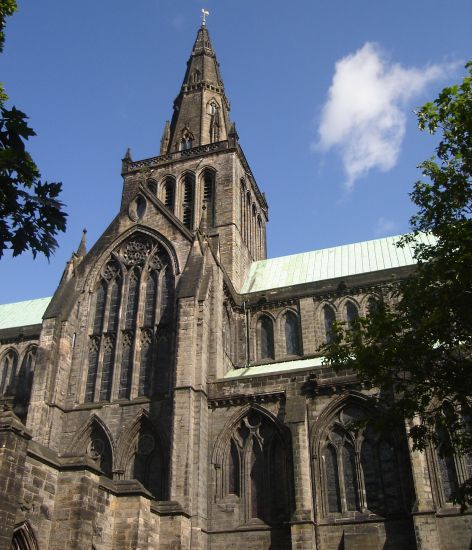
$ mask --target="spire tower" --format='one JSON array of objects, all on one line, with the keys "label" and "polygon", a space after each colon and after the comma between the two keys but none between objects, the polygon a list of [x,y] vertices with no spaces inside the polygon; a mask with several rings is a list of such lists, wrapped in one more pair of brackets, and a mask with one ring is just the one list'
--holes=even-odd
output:
[{"label": "spire tower", "polygon": [[161,154],[184,150],[203,145],[227,140],[230,126],[229,117],[230,104],[226,97],[217,59],[213,49],[206,24],[202,21],[189,59],[187,63],[187,68],[180,92],[174,103],[174,111],[169,130],[165,128],[161,150]]}]

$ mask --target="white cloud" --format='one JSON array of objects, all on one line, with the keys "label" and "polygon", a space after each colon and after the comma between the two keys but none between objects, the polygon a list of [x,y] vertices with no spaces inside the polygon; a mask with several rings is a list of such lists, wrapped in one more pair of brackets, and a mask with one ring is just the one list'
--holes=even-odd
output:
[{"label": "white cloud", "polygon": [[456,64],[436,64],[421,68],[408,68],[396,63],[391,63],[382,53],[378,45],[368,42],[360,49],[336,62],[335,73],[328,94],[327,100],[322,109],[318,130],[319,141],[312,147],[326,151],[335,148],[339,150],[347,177],[346,186],[351,189],[355,181],[374,168],[386,172],[394,167],[397,161],[405,131],[407,103],[422,92],[428,84],[447,75]]},{"label": "white cloud", "polygon": [[398,231],[398,224],[394,221],[380,216],[377,221],[376,225],[374,229],[374,233],[376,237],[382,237],[392,235]]}]

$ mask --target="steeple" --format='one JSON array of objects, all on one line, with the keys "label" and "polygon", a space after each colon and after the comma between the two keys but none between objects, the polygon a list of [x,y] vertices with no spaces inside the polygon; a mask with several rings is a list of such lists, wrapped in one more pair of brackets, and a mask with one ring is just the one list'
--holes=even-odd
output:
[{"label": "steeple", "polygon": [[169,130],[165,129],[163,139],[161,143],[161,154],[188,149],[202,145],[227,140],[230,126],[229,117],[230,106],[225,94],[218,63],[214,52],[206,25],[203,22],[198,31],[191,55],[187,63],[187,68],[180,92],[174,103],[174,111]]}]

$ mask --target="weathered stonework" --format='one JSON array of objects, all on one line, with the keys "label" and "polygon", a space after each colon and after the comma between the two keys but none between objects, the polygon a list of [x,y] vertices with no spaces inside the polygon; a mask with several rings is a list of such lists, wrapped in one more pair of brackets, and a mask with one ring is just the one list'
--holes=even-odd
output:
[{"label": "weathered stonework", "polygon": [[[351,430],[350,421],[364,415],[372,389],[361,386],[350,372],[336,374],[322,364],[317,351],[329,335],[329,320],[348,321],[351,314],[368,315],[370,297],[390,299],[392,283],[411,272],[412,265],[241,294],[251,263],[266,258],[267,204],[250,170],[229,117],[229,105],[208,32],[200,28],[171,121],[165,128],[159,157],[134,162],[128,152],[122,166],[124,184],[120,212],[87,254],[83,242],[72,258],[40,324],[0,330],[0,378],[3,410],[0,414],[0,550],[15,548],[111,550],[346,549],[467,549],[471,543],[471,514],[461,514],[451,501],[443,469],[433,448],[422,454],[408,448],[404,429],[385,440]],[[457,459],[457,476],[464,476],[464,463]]]}]

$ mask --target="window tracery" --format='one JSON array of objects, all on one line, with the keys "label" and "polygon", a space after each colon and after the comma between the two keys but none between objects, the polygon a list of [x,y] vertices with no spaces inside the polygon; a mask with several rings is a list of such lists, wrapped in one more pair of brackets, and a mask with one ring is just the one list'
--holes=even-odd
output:
[{"label": "window tracery", "polygon": [[192,133],[190,132],[188,128],[184,129],[184,130],[182,134],[182,138],[180,142],[180,151],[183,151],[191,149],[193,147],[194,137]]},{"label": "window tracery", "polygon": [[[452,504],[457,496],[460,486],[467,480],[472,477],[472,453],[467,454],[456,452],[451,442],[451,438],[445,426],[438,425],[436,429],[436,437],[437,445],[433,457],[433,468],[436,468],[437,476],[439,483],[439,505]],[[470,435],[471,424],[468,415],[460,415],[461,422],[459,430],[467,440]],[[449,402],[445,402],[442,407],[442,415],[447,416],[452,406]]]},{"label": "window tracery", "polygon": [[369,426],[364,427],[358,423],[366,418],[362,408],[354,405],[348,405],[337,414],[326,431],[321,446],[321,478],[323,482],[323,507],[325,515],[351,515],[357,512],[367,512],[385,516],[401,513],[404,508],[404,482],[400,476],[400,468],[397,449],[393,441],[374,433]]},{"label": "window tracery", "polygon": [[[84,402],[107,401],[115,398],[128,399],[138,395],[151,395],[154,390],[153,364],[157,362],[162,370],[159,383],[163,390],[169,377],[174,291],[174,275],[168,254],[159,244],[149,237],[139,233],[121,244],[104,267],[92,301],[93,313],[88,340],[88,365],[85,381]],[[158,342],[163,340],[166,345],[158,347]]]},{"label": "window tracery", "polygon": [[289,515],[290,501],[289,497],[290,491],[288,468],[288,457],[286,445],[274,423],[267,418],[257,410],[251,410],[239,422],[233,430],[227,445],[224,472],[225,480],[222,498],[233,494],[238,500],[240,511],[239,517],[247,522],[260,520],[270,524],[279,523],[287,520]]}]

